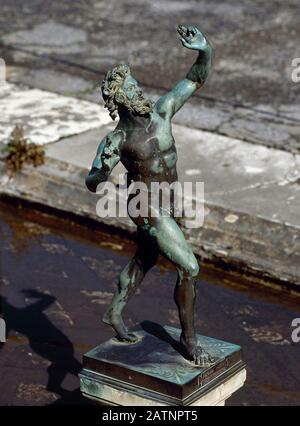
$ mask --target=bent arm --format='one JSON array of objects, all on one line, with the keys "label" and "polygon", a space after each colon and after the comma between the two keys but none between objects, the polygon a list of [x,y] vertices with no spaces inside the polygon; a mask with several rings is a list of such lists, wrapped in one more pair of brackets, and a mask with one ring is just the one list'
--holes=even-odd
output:
[{"label": "bent arm", "polygon": [[119,145],[119,138],[115,137],[111,133],[102,140],[98,147],[97,152],[90,171],[85,180],[86,185],[88,189],[92,192],[96,192],[97,186],[102,182],[106,181],[114,168],[120,160]]},{"label": "bent arm", "polygon": [[172,117],[184,104],[193,94],[198,89],[203,86],[207,78],[211,68],[211,62],[212,50],[210,45],[205,38],[203,44],[198,52],[198,56],[195,62],[192,66],[187,74],[185,79],[181,80],[169,93],[159,99],[156,106],[159,113],[163,112]]}]

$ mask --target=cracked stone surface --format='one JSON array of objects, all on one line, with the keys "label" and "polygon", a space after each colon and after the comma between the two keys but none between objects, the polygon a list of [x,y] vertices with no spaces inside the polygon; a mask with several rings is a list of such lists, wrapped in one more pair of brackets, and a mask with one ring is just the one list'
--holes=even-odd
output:
[{"label": "cracked stone surface", "polygon": [[[59,52],[74,53],[80,52],[84,47],[84,44],[87,40],[87,35],[85,31],[69,26],[64,25],[50,20],[50,21],[37,25],[32,30],[21,30],[3,37],[4,42],[8,44],[30,46],[37,46],[37,53],[46,53],[57,52],[59,48]],[[80,48],[81,43],[83,46]]]},{"label": "cracked stone surface", "polygon": [[[249,214],[257,215],[275,222],[287,223],[300,227],[299,213],[300,207],[300,156],[263,146],[255,145],[242,141],[196,129],[192,129],[178,125],[173,125],[173,132],[178,153],[178,172],[180,181],[204,182],[205,202],[232,210],[236,212],[245,212]],[[75,136],[50,145],[47,149],[47,154],[51,157],[57,159],[68,158],[69,162],[79,167],[89,168],[96,152],[99,141],[110,131],[114,128],[115,124],[111,123],[100,128],[84,134]],[[125,170],[122,165],[117,165],[112,174],[116,176]]]},{"label": "cracked stone surface", "polygon": [[[65,91],[59,80],[75,78],[72,90],[75,97],[91,97],[96,81],[100,82],[108,68],[120,62],[129,62],[137,79],[148,89],[152,88],[158,94],[167,90],[186,74],[195,57],[195,53],[182,48],[174,29],[178,23],[185,22],[200,26],[207,34],[214,48],[213,71],[202,92],[195,96],[189,107],[181,111],[176,118],[178,123],[216,132],[232,137],[294,152],[300,152],[300,106],[299,101],[300,83],[293,83],[291,79],[293,58],[300,57],[298,0],[264,2],[260,1],[232,0],[226,3],[215,0],[210,2],[193,0],[184,2],[165,0],[160,1],[130,0],[105,2],[97,0],[78,0],[70,6],[67,2],[52,1],[49,5],[39,0],[29,0],[25,2],[4,0],[1,6],[0,55],[5,59],[8,66],[18,67],[19,71],[14,78],[50,90],[47,79],[41,79],[40,73],[57,72],[57,91]],[[85,92],[77,78],[82,78],[91,86]],[[99,94],[93,98],[98,103]],[[80,85],[75,89],[76,81]]]},{"label": "cracked stone surface", "polygon": [[55,94],[37,89],[30,89],[7,83],[0,85],[0,106],[2,113],[0,119],[0,137],[3,142],[7,142],[12,131],[16,124],[22,125],[24,129],[24,135],[31,141],[38,144],[45,144],[56,141],[62,138],[86,131],[103,125],[111,121],[109,116],[104,109],[90,102],[84,101],[79,102],[73,98]]},{"label": "cracked stone surface", "polygon": [[[201,130],[174,124],[173,130],[179,157],[178,165],[179,177],[182,182],[204,182],[205,200],[205,216],[204,227],[195,229],[191,234],[187,229],[187,236],[197,254],[204,256],[221,256],[228,262],[237,262],[253,269],[262,271],[286,282],[300,284],[299,210],[300,206],[300,156],[298,155]],[[4,164],[0,162],[0,188],[1,192],[95,219],[119,228],[135,230],[128,217],[120,218],[111,217],[99,218],[96,213],[97,200],[84,187],[84,176],[91,164],[99,142],[117,124],[112,122],[107,111],[101,105],[45,91],[7,84],[0,100],[5,106],[4,113],[0,119],[0,130],[5,141],[14,123],[23,124],[26,138],[35,142],[46,144],[47,163],[34,171],[25,167],[23,172],[13,178],[7,177]],[[112,175],[113,182],[118,183],[118,173],[124,173],[124,168],[119,164]]]}]

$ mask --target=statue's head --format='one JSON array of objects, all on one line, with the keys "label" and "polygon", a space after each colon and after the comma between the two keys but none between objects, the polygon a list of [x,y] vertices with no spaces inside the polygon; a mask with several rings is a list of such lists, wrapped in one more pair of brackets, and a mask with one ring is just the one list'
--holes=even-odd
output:
[{"label": "statue's head", "polygon": [[152,101],[145,98],[142,90],[139,86],[137,81],[132,77],[129,66],[125,64],[122,64],[115,67],[107,73],[105,78],[102,83],[102,94],[105,102],[105,106],[108,110],[113,120],[117,117],[118,113],[120,107],[124,107],[130,112],[136,115],[145,115],[152,111]]}]

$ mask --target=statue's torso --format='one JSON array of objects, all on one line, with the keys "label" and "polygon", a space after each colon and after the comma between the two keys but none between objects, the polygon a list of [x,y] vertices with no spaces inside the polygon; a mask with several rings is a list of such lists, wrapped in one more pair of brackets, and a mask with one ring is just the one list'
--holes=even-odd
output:
[{"label": "statue's torso", "polygon": [[171,122],[155,111],[151,113],[151,119],[146,127],[138,126],[131,128],[123,128],[124,133],[124,137],[120,147],[121,155],[121,161],[128,171],[130,178],[136,181],[141,181],[146,183],[147,185],[152,182],[166,182],[171,183],[177,181],[177,173],[176,169],[177,155],[174,140],[171,129]]}]

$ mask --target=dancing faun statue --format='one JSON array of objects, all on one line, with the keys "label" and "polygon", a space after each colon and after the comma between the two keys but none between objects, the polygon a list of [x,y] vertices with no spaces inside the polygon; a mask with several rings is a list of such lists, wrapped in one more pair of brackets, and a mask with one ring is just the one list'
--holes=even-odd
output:
[{"label": "dancing faun statue", "polygon": [[[115,129],[108,134],[100,143],[91,169],[86,179],[86,185],[90,191],[95,192],[99,183],[106,181],[114,168],[120,160],[127,170],[130,182],[143,182],[151,192],[151,182],[166,182],[170,184],[177,181],[177,172],[176,167],[177,157],[174,139],[172,135],[171,124],[172,118],[197,89],[201,88],[206,80],[211,67],[211,47],[205,36],[196,27],[179,25],[177,30],[183,46],[198,52],[197,58],[187,74],[173,89],[158,99],[155,103],[145,97],[141,88],[132,75],[128,65],[122,64],[115,67],[108,72],[102,84],[102,93],[106,105],[113,120],[119,115],[119,121]],[[138,238],[138,245],[136,253],[120,275],[118,289],[109,307],[104,316],[103,321],[113,327],[119,340],[133,344],[136,342],[136,336],[128,331],[122,319],[122,312],[129,299],[134,293],[149,269],[155,265],[159,252],[176,266],[178,274],[174,295],[182,330],[180,341],[185,348],[188,358],[194,363],[201,366],[211,365],[212,360],[209,354],[197,344],[194,322],[194,309],[196,293],[195,280],[199,271],[198,263],[179,226],[174,215],[174,203],[170,203],[169,216],[159,208],[155,215],[151,214],[151,203],[147,215],[131,218],[137,226]]]}]

